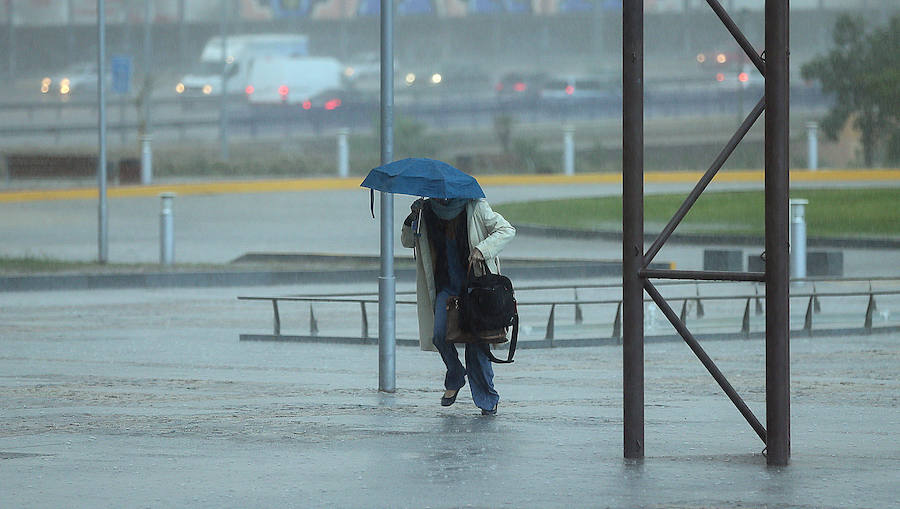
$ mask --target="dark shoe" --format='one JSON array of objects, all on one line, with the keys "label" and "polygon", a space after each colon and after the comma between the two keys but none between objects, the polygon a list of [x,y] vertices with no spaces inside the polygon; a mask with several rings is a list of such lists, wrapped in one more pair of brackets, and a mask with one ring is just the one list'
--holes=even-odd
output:
[{"label": "dark shoe", "polygon": [[496,403],[493,409],[489,410],[482,409],[481,414],[484,416],[493,416],[497,415],[497,414],[499,403]]},{"label": "dark shoe", "polygon": [[457,389],[454,394],[450,397],[443,397],[442,395],[441,402],[441,406],[448,407],[446,406],[451,406],[456,400],[457,396],[459,392],[459,389]]}]

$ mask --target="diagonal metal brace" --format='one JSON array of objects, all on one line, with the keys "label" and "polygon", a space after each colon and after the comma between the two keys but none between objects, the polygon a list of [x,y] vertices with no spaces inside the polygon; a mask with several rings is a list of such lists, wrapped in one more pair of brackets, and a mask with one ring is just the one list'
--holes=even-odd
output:
[{"label": "diagonal metal brace", "polygon": [[766,430],[747,405],[686,327],[666,301],[650,281],[645,279],[643,282],[644,288],[670,322],[706,368],[764,443],[768,440]]},{"label": "diagonal metal brace", "polygon": [[686,198],[684,202],[662,231],[643,257],[643,268],[647,268],[662,247],[715,176],[738,145],[760,116],[765,108],[765,98],[763,97],[757,103],[722,150],[706,172]]},{"label": "diagonal metal brace", "polygon": [[707,2],[722,22],[738,44],[750,59],[754,65],[765,78],[766,73],[766,68],[764,59],[757,53],[755,49],[718,0],[707,0]]},{"label": "diagonal metal brace", "polygon": [[273,330],[275,336],[279,336],[281,333],[281,324],[278,303],[277,299],[272,299],[273,311],[273,326],[274,332]]}]

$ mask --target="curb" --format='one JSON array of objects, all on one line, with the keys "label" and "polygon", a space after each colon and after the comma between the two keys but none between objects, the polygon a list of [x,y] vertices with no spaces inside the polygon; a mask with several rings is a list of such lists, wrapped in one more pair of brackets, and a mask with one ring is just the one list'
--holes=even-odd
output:
[{"label": "curb", "polygon": [[[342,270],[307,271],[286,271],[282,270],[197,272],[168,272],[112,274],[45,274],[14,276],[0,276],[0,292],[109,289],[143,288],[148,289],[171,288],[195,288],[321,284],[331,284],[370,280],[374,284],[380,276],[380,269],[348,269]],[[511,263],[504,266],[504,274],[513,279],[579,279],[617,276],[621,274],[621,261],[571,261],[565,262],[535,261],[528,265],[517,266]],[[402,268],[394,271],[398,282],[415,283],[415,268]],[[657,263],[653,268],[670,268],[670,263]]]},{"label": "curb", "polygon": [[[621,241],[623,233],[619,231],[607,231],[558,228],[538,225],[520,224],[513,224],[517,232],[524,235],[585,240],[600,240]],[[764,245],[764,237],[755,235],[725,234],[683,234],[673,233],[668,242],[687,244],[728,245],[743,245],[760,246]],[[889,249],[900,249],[900,239],[835,238],[821,237],[808,237],[807,246],[812,247]],[[645,240],[651,242],[655,241],[658,233],[645,232]]]}]

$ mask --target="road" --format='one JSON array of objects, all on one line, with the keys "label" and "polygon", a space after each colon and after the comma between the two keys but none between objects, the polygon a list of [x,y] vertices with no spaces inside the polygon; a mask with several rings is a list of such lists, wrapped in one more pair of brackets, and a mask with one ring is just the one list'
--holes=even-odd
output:
[{"label": "road", "polygon": [[[621,100],[613,96],[601,98],[538,99],[507,101],[490,94],[477,93],[419,97],[399,95],[396,102],[396,114],[419,121],[433,128],[490,128],[498,115],[512,115],[521,124],[573,123],[598,122],[620,118]],[[63,103],[56,98],[28,95],[17,101],[7,100],[0,104],[0,147],[78,145],[96,144],[97,108],[94,97],[75,97]],[[378,114],[378,103],[374,100],[350,100],[334,111],[319,109],[304,111],[299,105],[253,108],[241,98],[235,98],[228,107],[230,133],[237,138],[280,138],[286,135],[315,135],[341,128],[350,128],[357,132],[371,131]],[[646,118],[743,116],[762,95],[762,88],[755,85],[746,89],[724,89],[694,86],[682,88],[648,90],[645,101]],[[170,92],[158,91],[152,110],[154,140],[165,142],[216,140],[219,128],[220,102],[215,98],[200,100],[187,108]],[[123,142],[135,140],[138,122],[138,112],[132,100],[110,95],[107,113],[109,136]],[[828,102],[816,89],[797,86],[792,92],[792,107],[796,113],[821,112]]]}]

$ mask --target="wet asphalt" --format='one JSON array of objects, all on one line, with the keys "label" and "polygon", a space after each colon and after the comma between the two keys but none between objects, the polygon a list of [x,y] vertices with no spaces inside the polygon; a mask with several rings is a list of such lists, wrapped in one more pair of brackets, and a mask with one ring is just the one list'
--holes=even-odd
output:
[{"label": "wet asphalt", "polygon": [[[406,346],[396,350],[396,393],[378,392],[378,346],[240,342],[239,333],[271,330],[271,311],[236,299],[237,295],[372,291],[373,280],[304,287],[0,292],[0,507],[895,507],[900,460],[900,388],[895,371],[900,362],[900,335],[793,336],[791,347],[792,460],[788,467],[767,467],[759,439],[683,342],[667,341],[645,345],[645,459],[624,460],[623,449],[621,346],[520,350],[515,364],[495,368],[501,400],[497,417],[483,417],[464,391],[452,407],[440,407],[443,367],[437,355]],[[179,260],[222,264],[247,252],[377,253],[378,224],[368,216],[368,195],[362,191],[185,197],[176,204]],[[4,204],[2,253],[45,253],[87,259],[96,253],[95,204],[79,201]],[[705,341],[705,348],[761,421],[765,423],[765,340]],[[134,198],[111,204],[111,259],[122,261],[156,260],[158,199]],[[622,248],[615,243],[522,237],[511,244],[507,255],[599,259],[617,258]],[[899,268],[894,251],[845,250],[846,275],[870,275],[873,262]],[[674,246],[658,255],[682,268],[701,268],[702,246]],[[541,194],[541,189],[486,189],[497,203]],[[589,192],[577,186],[559,186],[555,195],[576,196]],[[406,199],[396,199],[396,225],[402,218]],[[616,192],[615,186],[590,192]]]}]

